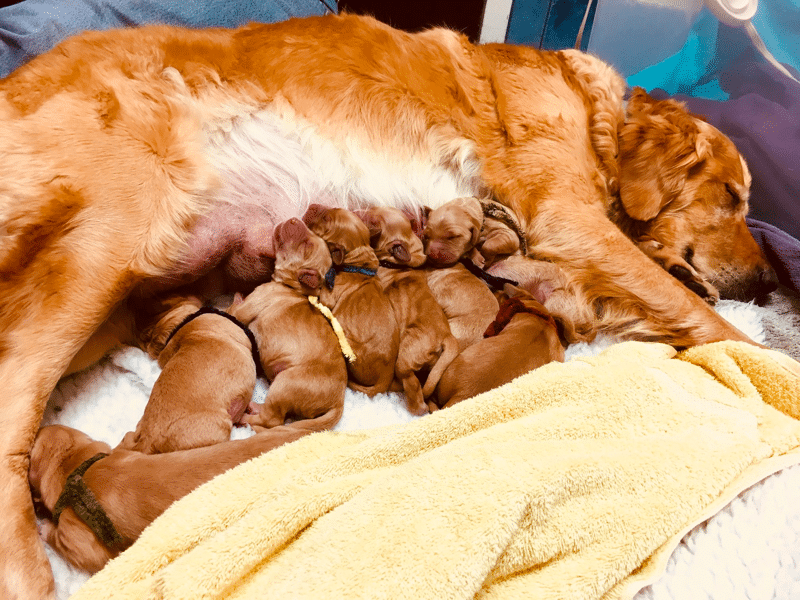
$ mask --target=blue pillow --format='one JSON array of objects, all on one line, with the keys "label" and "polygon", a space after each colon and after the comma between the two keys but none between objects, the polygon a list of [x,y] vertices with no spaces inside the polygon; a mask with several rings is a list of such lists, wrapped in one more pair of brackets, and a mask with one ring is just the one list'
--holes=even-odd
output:
[{"label": "blue pillow", "polygon": [[34,56],[48,51],[64,39],[86,30],[101,30],[119,27],[158,23],[186,26],[195,28],[216,27],[234,27],[251,22],[275,22],[290,18],[337,12],[337,0],[72,0],[68,3],[61,0],[27,0],[21,3],[0,9],[0,77],[4,77]]}]

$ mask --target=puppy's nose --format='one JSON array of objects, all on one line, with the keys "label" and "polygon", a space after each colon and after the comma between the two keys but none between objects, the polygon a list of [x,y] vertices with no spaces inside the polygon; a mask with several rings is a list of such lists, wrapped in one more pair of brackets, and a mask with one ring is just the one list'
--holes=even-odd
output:
[{"label": "puppy's nose", "polygon": [[303,221],[306,225],[310,227],[314,223],[320,220],[323,216],[328,210],[328,208],[320,204],[315,203],[310,205],[303,217]]},{"label": "puppy's nose", "polygon": [[760,272],[758,284],[759,290],[759,294],[765,295],[775,291],[778,287],[778,278],[776,272],[770,266]]}]

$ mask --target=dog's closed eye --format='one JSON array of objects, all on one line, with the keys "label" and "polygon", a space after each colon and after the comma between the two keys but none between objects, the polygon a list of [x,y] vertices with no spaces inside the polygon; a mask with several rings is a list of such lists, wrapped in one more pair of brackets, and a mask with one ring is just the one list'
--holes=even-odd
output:
[{"label": "dog's closed eye", "polygon": [[731,205],[733,209],[737,208],[741,204],[742,200],[741,196],[739,194],[731,185],[726,183],[725,188],[727,193],[731,199]]}]

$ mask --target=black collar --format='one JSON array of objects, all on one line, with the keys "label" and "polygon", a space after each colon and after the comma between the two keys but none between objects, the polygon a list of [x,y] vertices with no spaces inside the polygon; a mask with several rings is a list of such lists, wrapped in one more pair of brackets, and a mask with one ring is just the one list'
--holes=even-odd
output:
[{"label": "black collar", "polygon": [[465,266],[469,272],[485,282],[492,288],[496,290],[502,291],[504,285],[508,283],[518,287],[518,282],[504,278],[491,275],[476,265],[470,260],[464,256],[459,262]]},{"label": "black collar", "polygon": [[251,351],[258,375],[262,375],[262,368],[258,346],[254,335],[252,331],[240,321],[228,313],[213,307],[209,306],[200,308],[198,311],[189,315],[180,322],[172,331],[169,335],[164,345],[165,348],[177,332],[191,321],[204,314],[215,314],[226,318],[243,330],[251,344]]},{"label": "black collar", "polygon": [[391,262],[387,260],[383,259],[379,261],[379,266],[390,269],[401,270],[412,269],[415,268],[408,265],[406,265]]},{"label": "black collar", "polygon": [[83,479],[84,474],[95,463],[108,455],[105,453],[98,453],[82,463],[68,476],[66,483],[54,507],[52,514],[52,520],[57,526],[62,512],[67,507],[71,508],[75,513],[109,549],[121,549],[125,542],[100,504],[96,497],[86,485]]}]

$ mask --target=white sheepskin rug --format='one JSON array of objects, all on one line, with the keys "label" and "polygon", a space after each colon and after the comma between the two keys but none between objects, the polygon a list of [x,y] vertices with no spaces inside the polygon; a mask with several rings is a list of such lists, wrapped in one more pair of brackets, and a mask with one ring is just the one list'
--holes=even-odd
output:
[{"label": "white sheepskin rug", "polygon": [[[663,577],[637,594],[636,600],[672,600],[797,599],[800,588],[800,485],[800,465],[776,473],[744,492],[716,515],[687,534],[673,553]],[[153,385],[160,372],[158,365],[137,348],[125,348],[111,354],[94,367],[63,380],[52,394],[44,415],[43,425],[59,423],[74,427],[113,446],[117,445],[125,433],[134,429],[143,412]],[[342,418],[335,430],[350,431],[406,422],[417,419],[406,410],[404,398],[397,394],[382,394],[371,399],[363,394],[348,389]],[[760,313],[752,305],[723,300],[716,308],[721,315],[756,341],[765,342]],[[89,578],[88,574],[71,567],[50,548],[45,547],[55,573],[58,600],[66,600]],[[566,360],[581,356],[597,354],[615,342],[612,338],[603,337],[590,344],[575,344],[567,349]],[[268,390],[265,382],[259,382],[254,394],[255,401],[263,401]],[[236,440],[253,434],[250,428],[236,427],[230,436]]]}]

